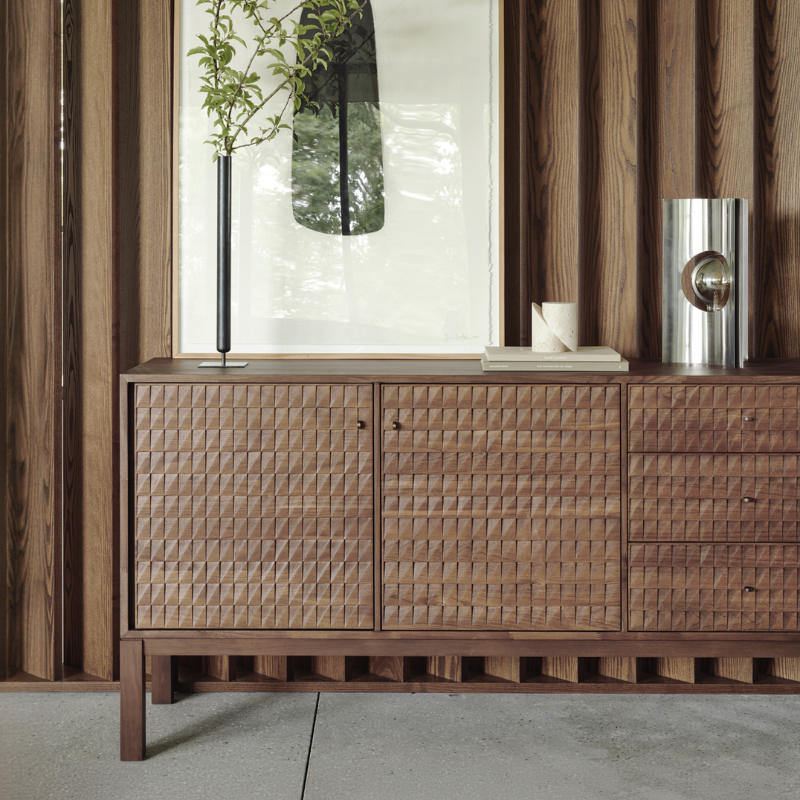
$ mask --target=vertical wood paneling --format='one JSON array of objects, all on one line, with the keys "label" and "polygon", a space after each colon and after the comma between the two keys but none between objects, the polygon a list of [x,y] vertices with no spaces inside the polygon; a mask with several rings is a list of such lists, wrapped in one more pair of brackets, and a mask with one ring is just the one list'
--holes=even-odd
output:
[{"label": "vertical wood paneling", "polygon": [[[659,102],[657,130],[660,136],[661,165],[653,165],[662,176],[660,183],[664,198],[673,199],[694,197],[696,180],[695,154],[696,78],[696,4],[694,0],[658,0],[658,37],[656,51],[659,57],[657,86],[642,87],[657,94]],[[642,110],[644,128],[653,127]],[[655,43],[651,28],[647,27],[650,45]]]},{"label": "vertical wood paneling", "polygon": [[[7,451],[7,434],[6,417],[8,385],[7,380],[7,326],[0,323],[0,682],[9,678],[8,661],[8,578],[7,499],[7,459],[4,455]],[[6,74],[6,58],[0,58],[0,187],[8,186],[7,134],[8,124],[8,98]],[[7,193],[4,189],[0,194],[0,309],[4,314],[7,307],[7,288],[9,269],[7,242],[8,238]],[[0,53],[7,52],[7,3],[0,4]]]},{"label": "vertical wood paneling", "polygon": [[5,506],[4,524],[7,550],[8,666],[51,681],[61,676],[61,445],[61,296],[60,183],[59,133],[60,11],[58,3],[33,3],[28,0],[6,0],[1,9],[6,28],[4,47],[6,95],[3,142],[6,198],[12,199],[4,208],[5,305],[0,316],[4,331],[5,412],[4,416]]},{"label": "vertical wood paneling", "polygon": [[[524,180],[530,203],[527,222],[530,229],[530,267],[532,279],[533,302],[577,302],[578,295],[578,0],[536,0],[527,4],[528,74],[526,106],[529,156]],[[525,330],[530,337],[530,308],[526,306]]]},{"label": "vertical wood paneling", "polygon": [[67,252],[65,279],[65,414],[69,429],[66,436],[65,573],[65,660],[69,666],[110,681],[118,673],[115,643],[118,638],[118,538],[116,534],[119,503],[117,482],[108,478],[117,474],[119,453],[118,428],[119,390],[117,248],[118,242],[114,176],[115,140],[113,101],[115,75],[112,9],[116,6],[102,0],[67,0],[66,19],[70,22],[64,55],[67,84],[66,232]]},{"label": "vertical wood paneling", "polygon": [[120,189],[120,368],[124,371],[152,358],[171,356],[172,252],[172,80],[173,37],[171,0],[120,0],[120,29],[126,33],[119,40],[120,120],[120,150],[119,167]]},{"label": "vertical wood paneling", "polygon": [[638,318],[640,322],[640,355],[647,357],[659,357],[661,350],[661,200],[663,193],[661,161],[663,142],[661,121],[664,103],[664,83],[665,63],[661,31],[663,3],[656,4],[647,0],[639,0],[638,16],[640,30],[651,46],[638,46],[637,87],[638,108],[637,123],[637,216],[638,304]]},{"label": "vertical wood paneling", "polygon": [[580,152],[580,214],[581,232],[580,255],[581,317],[580,344],[613,346],[628,356],[636,356],[641,348],[638,323],[639,303],[637,292],[637,105],[636,94],[638,1],[634,0],[582,0],[582,22]]},{"label": "vertical wood paneling", "polygon": [[800,72],[800,5],[789,0],[760,0],[757,4],[756,188],[755,227],[752,251],[757,267],[751,304],[757,311],[753,332],[756,354],[761,357],[800,357],[800,83],[797,76]]},{"label": "vertical wood paneling", "polygon": [[520,315],[522,303],[521,282],[528,271],[521,263],[520,245],[522,216],[520,190],[521,139],[520,106],[520,60],[524,37],[520,37],[520,18],[525,6],[525,0],[504,0],[503,127],[503,196],[504,200],[503,219],[504,306],[503,313],[505,340],[506,345],[514,345],[520,342],[521,322]]},{"label": "vertical wood paneling", "polygon": [[697,60],[696,191],[700,197],[742,197],[753,200],[753,119],[754,21],[753,0],[708,0],[697,4]]}]

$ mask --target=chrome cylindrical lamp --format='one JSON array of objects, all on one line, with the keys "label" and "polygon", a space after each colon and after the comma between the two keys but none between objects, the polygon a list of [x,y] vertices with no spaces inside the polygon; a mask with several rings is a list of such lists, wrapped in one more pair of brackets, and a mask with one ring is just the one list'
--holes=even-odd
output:
[{"label": "chrome cylindrical lamp", "polygon": [[662,359],[664,363],[741,367],[748,356],[747,234],[748,211],[746,198],[726,199],[683,199],[663,201],[663,288],[662,311]]}]

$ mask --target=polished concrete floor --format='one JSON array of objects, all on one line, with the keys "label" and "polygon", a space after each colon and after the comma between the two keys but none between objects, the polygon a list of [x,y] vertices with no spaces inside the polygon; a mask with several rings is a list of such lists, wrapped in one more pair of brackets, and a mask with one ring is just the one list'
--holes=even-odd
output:
[{"label": "polished concrete floor", "polygon": [[545,695],[214,694],[183,696],[172,706],[147,706],[148,758],[143,764],[118,762],[118,694],[0,694],[0,800],[119,800],[161,798],[173,800],[317,800],[401,798],[405,800],[511,798],[561,799],[628,798],[639,800],[784,800],[800,798],[800,697]]}]

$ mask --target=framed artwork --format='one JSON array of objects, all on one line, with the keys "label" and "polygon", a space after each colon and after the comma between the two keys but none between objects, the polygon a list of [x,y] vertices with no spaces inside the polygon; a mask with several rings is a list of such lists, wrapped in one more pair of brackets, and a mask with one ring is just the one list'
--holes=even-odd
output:
[{"label": "framed artwork", "polygon": [[[290,127],[272,140],[234,154],[232,229],[232,356],[362,355],[367,356],[475,356],[487,346],[501,344],[502,254],[501,250],[502,24],[500,0],[371,0],[367,12],[337,49],[329,71],[311,76],[305,93],[315,101],[286,120]],[[176,90],[174,344],[176,358],[214,355],[216,304],[216,168],[208,139],[212,124],[203,105],[198,57],[186,55],[208,29],[208,14],[192,0],[176,2]],[[279,92],[263,111],[267,117],[279,112],[287,98]],[[277,0],[274,14],[280,16],[298,5],[297,0]],[[259,68],[265,97],[278,79]],[[234,24],[246,42],[248,20],[233,13]],[[241,45],[234,59],[251,58]]]}]

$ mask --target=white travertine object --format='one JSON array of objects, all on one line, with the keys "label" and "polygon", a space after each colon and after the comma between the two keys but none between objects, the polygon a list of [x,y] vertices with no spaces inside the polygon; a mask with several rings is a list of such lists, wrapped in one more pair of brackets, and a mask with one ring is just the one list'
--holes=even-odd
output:
[{"label": "white travertine object", "polygon": [[531,349],[535,352],[558,352],[577,351],[578,346],[577,339],[578,320],[577,319],[577,303],[544,303],[540,306],[533,302],[532,307],[532,330]]}]

